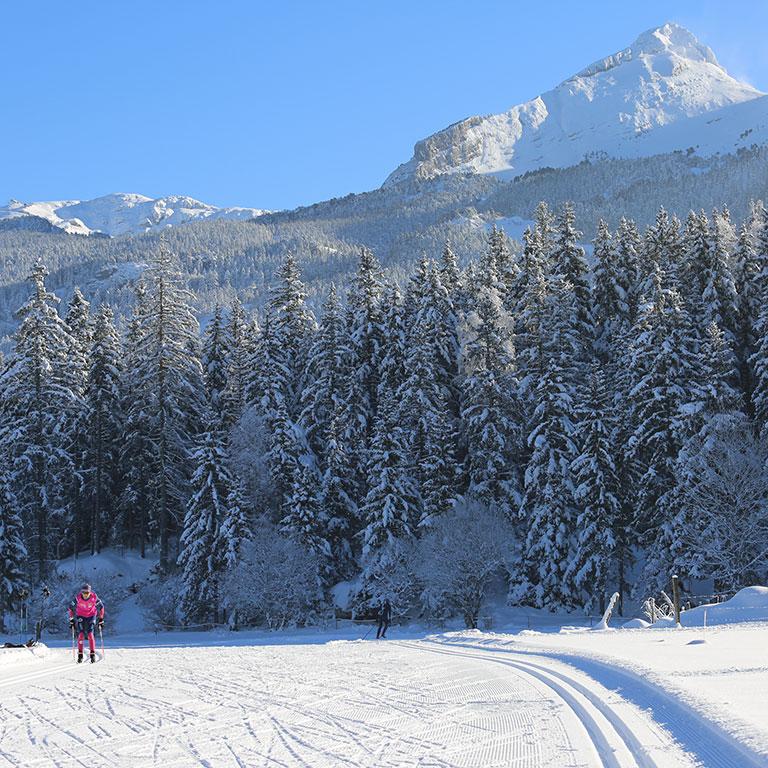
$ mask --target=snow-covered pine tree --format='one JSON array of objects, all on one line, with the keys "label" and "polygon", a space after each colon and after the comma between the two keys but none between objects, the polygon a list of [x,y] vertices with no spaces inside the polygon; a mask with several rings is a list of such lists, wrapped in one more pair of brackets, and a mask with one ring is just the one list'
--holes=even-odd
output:
[{"label": "snow-covered pine tree", "polygon": [[220,426],[224,421],[224,395],[227,384],[227,342],[223,319],[221,306],[216,304],[212,318],[205,330],[202,346],[202,364],[205,388],[208,405],[214,417]]},{"label": "snow-covered pine tree", "polygon": [[528,438],[531,455],[525,472],[524,495],[519,513],[527,530],[520,569],[516,575],[512,598],[541,607],[561,608],[575,606],[579,601],[579,590],[565,577],[572,557],[575,520],[571,464],[577,454],[573,439],[575,408],[572,385],[566,381],[557,357],[550,356],[545,373],[537,383],[533,429]]},{"label": "snow-covered pine tree", "polygon": [[88,474],[87,483],[91,505],[91,554],[99,551],[111,532],[116,513],[117,499],[120,477],[120,458],[121,444],[124,438],[122,412],[122,349],[120,339],[114,325],[112,311],[108,305],[102,305],[96,313],[89,357],[89,371],[86,397],[88,430],[87,459]]},{"label": "snow-covered pine tree", "polygon": [[199,326],[192,310],[193,296],[183,285],[177,264],[165,240],[161,238],[158,249],[146,273],[147,287],[146,308],[140,342],[140,354],[135,375],[140,389],[147,397],[147,412],[150,439],[156,454],[154,481],[146,477],[155,492],[152,510],[159,538],[160,571],[166,572],[170,564],[169,542],[171,534],[177,529],[188,495],[189,461],[195,438],[201,429],[201,415],[205,412],[203,374],[200,359]]},{"label": "snow-covered pine tree", "polygon": [[[751,367],[753,388],[752,395],[752,408],[756,424],[763,438],[768,437],[768,334],[761,332],[756,350],[750,357],[749,362]],[[760,312],[758,323],[759,329],[768,328],[768,304],[764,304]]]},{"label": "snow-covered pine tree", "polygon": [[[284,399],[289,419],[298,420],[303,377],[309,347],[317,326],[314,316],[306,303],[306,290],[301,280],[297,262],[293,254],[288,253],[276,275],[277,281],[271,291],[270,300],[270,313],[272,341],[268,349],[273,361],[283,371],[283,379],[280,394]],[[269,360],[266,367],[270,367]]]},{"label": "snow-covered pine tree", "polygon": [[[227,542],[221,542],[221,526],[230,515],[229,503],[236,483],[226,467],[226,458],[219,429],[209,429],[199,437],[199,444],[192,457],[194,470],[191,480],[191,494],[186,506],[180,541],[178,564],[181,570],[181,589],[179,595],[182,613],[188,623],[214,621],[218,620],[219,602],[219,583],[226,564]],[[216,426],[209,422],[209,427]]]},{"label": "snow-covered pine tree", "polygon": [[305,385],[301,395],[300,423],[306,434],[309,443],[316,456],[322,458],[325,454],[331,421],[338,411],[346,384],[345,352],[347,339],[344,318],[335,286],[331,285],[324,307],[319,330],[313,340],[309,351],[304,379]]},{"label": "snow-covered pine tree", "polygon": [[629,326],[633,325],[636,320],[641,297],[639,258],[642,247],[642,242],[634,221],[621,217],[615,240],[617,271],[617,279],[625,294]]},{"label": "snow-covered pine tree", "polygon": [[575,513],[570,465],[576,454],[573,439],[577,398],[577,383],[582,377],[581,371],[584,367],[582,327],[578,317],[576,293],[569,282],[559,274],[554,274],[549,281],[545,323],[541,329],[546,367],[543,375],[537,380],[533,398],[534,408],[528,428],[528,446],[530,453],[524,476],[524,496],[520,512],[527,533],[523,553],[522,570],[516,594],[539,604],[550,603],[564,605],[578,603],[578,590],[573,583],[563,581],[556,592],[552,593],[554,581],[564,579],[574,537]]},{"label": "snow-covered pine tree", "polygon": [[598,229],[594,244],[594,334],[594,350],[601,361],[607,362],[616,336],[623,328],[627,320],[629,312],[626,291],[626,276],[621,274],[619,258],[607,223],[601,219],[598,224]]},{"label": "snow-covered pine tree", "polygon": [[577,327],[581,341],[585,348],[583,354],[587,355],[587,346],[590,342],[593,333],[592,302],[589,268],[584,249],[578,243],[583,233],[575,229],[575,215],[572,203],[565,203],[558,219],[558,233],[553,253],[553,276],[561,278],[570,284],[574,293]]},{"label": "snow-covered pine tree", "polygon": [[663,584],[668,570],[673,569],[681,575],[703,575],[698,568],[702,553],[689,550],[686,546],[691,534],[699,525],[699,511],[691,502],[702,479],[698,460],[703,446],[707,446],[723,428],[726,421],[730,420],[735,427],[747,423],[740,407],[743,401],[740,393],[733,384],[735,377],[735,360],[725,333],[712,321],[707,329],[699,358],[699,380],[689,397],[696,402],[688,405],[695,408],[695,416],[691,419],[695,427],[681,446],[674,465],[674,483],[659,501],[663,517],[663,522],[656,544],[649,557],[647,571],[656,576],[656,584]]},{"label": "snow-covered pine tree", "polygon": [[504,308],[492,275],[487,275],[487,281],[475,286],[474,309],[465,317],[461,331],[462,354],[461,373],[461,400],[462,442],[466,447],[466,466],[468,493],[488,505],[509,514],[518,506],[521,481],[521,425],[519,421],[518,383],[516,378],[513,322]]},{"label": "snow-covered pine tree", "polygon": [[704,211],[697,213],[690,211],[686,220],[685,228],[681,242],[680,262],[677,271],[681,295],[687,306],[696,318],[703,314],[702,297],[706,283],[704,272],[706,268],[712,261],[710,250],[712,246],[709,235],[709,220]]},{"label": "snow-covered pine tree", "polygon": [[[355,570],[356,541],[359,528],[359,520],[358,507],[352,495],[354,483],[350,475],[349,459],[341,436],[342,432],[335,414],[331,420],[326,436],[324,455],[325,468],[320,483],[317,499],[318,504],[327,520],[325,534],[330,550],[327,561],[328,571],[326,575],[329,584],[353,577]],[[337,405],[336,414],[341,409]]]},{"label": "snow-covered pine tree", "polygon": [[576,510],[576,531],[573,554],[565,575],[565,581],[581,590],[586,610],[598,609],[604,612],[609,579],[613,580],[617,574],[614,559],[616,544],[616,528],[621,523],[620,486],[614,454],[617,447],[614,443],[616,428],[601,364],[592,363],[587,392],[581,397],[582,405],[577,409],[578,417],[575,435],[578,454],[571,464]]},{"label": "snow-covered pine tree", "polygon": [[557,235],[556,222],[556,218],[553,212],[549,208],[546,202],[542,201],[537,206],[534,215],[534,235],[538,243],[539,251],[544,261],[543,266],[544,273],[547,274],[551,271],[551,263]]},{"label": "snow-covered pine tree", "polygon": [[5,471],[0,477],[0,633],[4,632],[4,610],[13,610],[19,600],[19,593],[28,586],[26,575],[28,564],[28,553],[24,541],[22,521],[16,498],[9,485],[8,475]]},{"label": "snow-covered pine tree", "polygon": [[372,252],[363,247],[360,256],[357,273],[347,295],[347,346],[345,368],[349,373],[343,400],[344,408],[341,419],[344,429],[343,436],[355,478],[366,477],[367,455],[375,428],[378,403],[379,368],[382,351],[382,274],[381,269]]},{"label": "snow-covered pine tree", "polygon": [[441,256],[440,277],[442,283],[450,295],[454,295],[460,287],[461,283],[461,276],[456,255],[451,245],[450,239],[446,239]]},{"label": "snow-covered pine tree", "polygon": [[385,286],[381,303],[381,321],[383,342],[381,349],[381,355],[378,365],[377,401],[384,399],[387,395],[398,391],[405,379],[406,335],[407,337],[403,298],[396,283],[390,283]]},{"label": "snow-covered pine tree", "polygon": [[229,316],[225,331],[226,343],[226,384],[222,399],[223,426],[225,430],[230,430],[240,417],[245,409],[249,362],[252,353],[251,344],[251,335],[255,330],[258,334],[258,326],[254,329],[249,329],[247,316],[240,300],[236,297],[231,301]]},{"label": "snow-covered pine tree", "polygon": [[[626,447],[626,462],[636,463],[641,474],[635,493],[635,527],[647,545],[652,546],[664,520],[658,501],[673,485],[674,464],[682,441],[691,429],[690,410],[685,408],[696,377],[695,341],[680,297],[676,290],[663,287],[662,270],[656,264],[650,301],[642,311],[635,330],[629,362],[632,380],[629,396],[629,418],[635,429]],[[646,577],[653,581],[655,576],[649,568]]]},{"label": "snow-covered pine tree", "polygon": [[321,565],[321,571],[318,575],[326,586],[330,586],[333,573],[333,567],[330,561],[331,549],[328,539],[328,523],[327,510],[320,505],[318,498],[321,482],[314,456],[307,451],[299,455],[294,467],[292,483],[287,493],[283,506],[283,516],[280,522],[281,531],[290,538],[299,542],[302,546],[316,555]]},{"label": "snow-covered pine tree", "polygon": [[149,542],[149,513],[154,497],[154,484],[157,473],[156,463],[157,458],[151,432],[151,381],[141,375],[145,362],[144,338],[148,308],[146,286],[142,280],[137,284],[133,315],[129,323],[124,345],[124,364],[121,385],[121,411],[124,419],[120,460],[121,489],[118,505],[119,513],[114,525],[114,538],[128,548],[137,548],[142,558],[146,553],[146,547]]},{"label": "snow-covered pine tree", "polygon": [[[459,473],[456,461],[456,437],[447,399],[450,395],[448,388],[442,384],[437,356],[437,333],[430,314],[417,312],[415,324],[409,333],[405,364],[406,377],[397,394],[399,406],[399,423],[404,431],[411,475],[416,482],[422,504],[420,522],[425,523],[435,516],[448,511],[458,493],[457,484]],[[421,301],[428,300],[425,294]]]},{"label": "snow-covered pine tree", "polygon": [[38,263],[33,269],[29,279],[32,284],[32,294],[16,314],[21,322],[14,336],[15,346],[0,376],[0,405],[2,416],[0,431],[0,454],[10,474],[11,490],[17,498],[27,534],[28,549],[37,567],[38,578],[44,580],[49,572],[50,546],[53,539],[57,541],[68,524],[65,495],[76,469],[73,448],[74,439],[72,429],[84,405],[79,393],[71,388],[68,357],[75,343],[56,310],[57,297],[45,288],[47,269]]},{"label": "snow-covered pine tree", "polygon": [[237,480],[233,477],[233,486],[226,501],[226,509],[224,517],[220,522],[219,529],[218,546],[224,553],[224,563],[226,569],[231,569],[237,566],[241,558],[243,546],[252,536],[252,528],[242,501],[242,497]]},{"label": "snow-covered pine tree", "polygon": [[80,407],[71,411],[73,420],[69,427],[72,438],[71,452],[75,465],[67,490],[70,523],[68,533],[75,553],[88,543],[93,547],[93,521],[85,486],[87,473],[88,432],[87,411],[85,401],[90,363],[89,355],[93,331],[93,324],[90,312],[90,304],[84,297],[79,288],[75,287],[72,297],[68,303],[64,321],[72,342],[68,356],[69,365],[65,373],[65,386],[76,394]]},{"label": "snow-covered pine tree", "polygon": [[506,304],[511,288],[518,279],[519,267],[513,256],[510,243],[503,229],[494,224],[490,233],[488,244],[492,262],[500,279],[502,296]]},{"label": "snow-covered pine tree", "polygon": [[739,231],[737,243],[732,260],[733,264],[734,282],[738,299],[737,323],[735,348],[738,360],[740,386],[744,399],[744,408],[749,417],[753,416],[751,406],[752,402],[753,382],[752,370],[749,359],[756,349],[758,340],[757,323],[761,306],[757,278],[760,267],[756,258],[755,245],[752,222],[744,221]]},{"label": "snow-covered pine tree", "polygon": [[394,574],[401,570],[404,563],[406,547],[414,535],[421,505],[417,490],[410,474],[403,431],[397,422],[395,396],[390,393],[380,405],[376,427],[368,460],[367,483],[368,490],[360,511],[365,526],[363,535],[362,576],[363,591],[376,598],[389,592]]},{"label": "snow-covered pine tree", "polygon": [[526,403],[526,423],[532,410],[531,405],[536,384],[544,372],[546,365],[544,329],[548,312],[549,287],[547,278],[548,272],[548,261],[542,249],[539,236],[527,229],[524,235],[524,244],[523,267],[521,274],[526,276],[519,303],[513,316],[516,320],[516,346],[521,390]]},{"label": "snow-covered pine tree", "polygon": [[680,226],[676,217],[670,217],[665,208],[661,207],[658,212],[654,224],[646,229],[643,241],[643,252],[640,260],[639,287],[639,295],[646,298],[654,294],[653,282],[657,273],[663,276],[665,288],[678,288],[678,273],[682,256],[682,244],[680,234]]}]

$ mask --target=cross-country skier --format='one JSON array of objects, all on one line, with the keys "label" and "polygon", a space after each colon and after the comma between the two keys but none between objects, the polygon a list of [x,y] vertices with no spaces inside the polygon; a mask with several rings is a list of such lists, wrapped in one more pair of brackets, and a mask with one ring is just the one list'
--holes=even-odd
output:
[{"label": "cross-country skier", "polygon": [[386,632],[389,626],[391,619],[391,605],[388,599],[386,599],[380,604],[377,616],[378,622],[376,639],[386,639]]},{"label": "cross-country skier", "polygon": [[78,632],[78,653],[77,662],[82,664],[84,635],[88,636],[91,663],[96,662],[95,651],[95,642],[94,631],[98,620],[98,627],[103,629],[105,608],[102,602],[92,590],[90,584],[85,583],[78,594],[74,597],[68,608],[70,628],[74,629],[76,625]]}]

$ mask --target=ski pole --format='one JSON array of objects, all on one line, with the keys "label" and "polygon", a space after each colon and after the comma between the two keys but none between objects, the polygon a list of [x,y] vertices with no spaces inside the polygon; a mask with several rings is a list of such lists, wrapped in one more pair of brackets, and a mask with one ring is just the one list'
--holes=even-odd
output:
[{"label": "ski pole", "polygon": [[362,639],[364,640],[367,639],[368,636],[373,628],[373,624],[371,624],[371,625],[365,634]]},{"label": "ski pole", "polygon": [[102,626],[100,623],[99,628],[100,639],[101,643],[102,659],[103,660],[105,656],[104,642],[103,635]]},{"label": "ski pole", "polygon": [[75,633],[74,624],[71,624],[72,648],[72,652],[73,662],[75,659]]}]

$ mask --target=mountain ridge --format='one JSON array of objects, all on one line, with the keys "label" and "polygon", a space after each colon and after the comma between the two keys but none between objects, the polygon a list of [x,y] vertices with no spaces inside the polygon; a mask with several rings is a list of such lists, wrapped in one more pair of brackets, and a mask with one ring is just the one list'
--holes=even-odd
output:
[{"label": "mountain ridge", "polygon": [[145,232],[194,221],[213,219],[234,219],[239,220],[255,218],[268,212],[262,209],[239,207],[229,207],[221,208],[204,203],[188,196],[170,195],[154,199],[137,193],[113,193],[88,200],[67,200],[24,203],[13,199],[5,206],[0,207],[0,223],[7,227],[18,224],[20,228],[29,226],[28,218],[39,219],[48,222],[54,230],[60,230],[68,234],[117,236]]},{"label": "mountain ridge", "polygon": [[[384,182],[385,187],[412,178],[431,178],[442,174],[472,172],[510,178],[545,167],[571,167],[595,152],[614,157],[649,156],[687,147],[651,142],[650,135],[665,127],[766,96],[762,92],[731,77],[717,60],[715,54],[684,27],[669,23],[644,32],[629,47],[592,63],[551,90],[499,114],[473,116],[457,122],[416,143],[412,158],[393,171]],[[731,147],[727,138],[722,148]],[[768,115],[768,101],[762,105]]]}]

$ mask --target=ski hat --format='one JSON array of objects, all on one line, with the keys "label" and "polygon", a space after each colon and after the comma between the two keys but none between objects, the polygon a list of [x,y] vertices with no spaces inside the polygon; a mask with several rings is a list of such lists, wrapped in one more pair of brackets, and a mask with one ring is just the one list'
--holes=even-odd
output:
[{"label": "ski hat", "polygon": [[84,583],[81,588],[82,593],[83,592],[91,592],[91,585],[87,583]]}]

